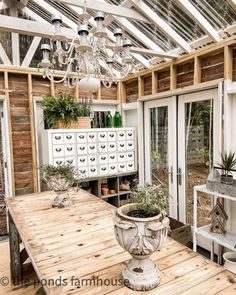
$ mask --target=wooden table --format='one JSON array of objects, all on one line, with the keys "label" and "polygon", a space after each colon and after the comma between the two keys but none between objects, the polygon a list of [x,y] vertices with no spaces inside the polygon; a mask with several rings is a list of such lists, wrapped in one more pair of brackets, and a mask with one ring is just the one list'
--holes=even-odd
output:
[{"label": "wooden table", "polygon": [[[28,255],[36,272],[44,287],[47,294],[74,294],[99,295],[111,293],[113,295],[138,294],[145,294],[141,292],[135,292],[127,288],[120,282],[123,265],[131,257],[117,244],[113,231],[112,214],[114,209],[111,205],[81,190],[80,192],[71,192],[73,206],[66,209],[51,209],[51,202],[55,196],[53,192],[47,192],[6,199],[9,212],[11,263],[11,270],[12,280],[16,282],[21,276],[21,265]],[[161,250],[151,255],[161,270],[161,284],[155,289],[145,293],[158,295],[165,294],[171,295],[178,294],[184,295],[217,294],[236,294],[236,276],[228,272],[218,265],[206,259],[189,249],[173,240],[168,239]],[[19,246],[22,239],[24,250]]]}]

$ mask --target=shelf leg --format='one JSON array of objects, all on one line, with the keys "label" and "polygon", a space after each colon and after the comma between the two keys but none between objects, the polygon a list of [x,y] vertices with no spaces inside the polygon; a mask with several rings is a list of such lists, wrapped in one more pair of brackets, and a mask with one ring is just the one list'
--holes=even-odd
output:
[{"label": "shelf leg", "polygon": [[211,261],[214,261],[214,241],[212,241],[211,244],[211,256],[210,257]]},{"label": "shelf leg", "polygon": [[195,188],[194,189],[194,202],[193,207],[194,205],[193,212],[194,216],[192,217],[194,217],[193,224],[193,251],[197,252],[197,236],[196,232],[197,228],[197,192]]}]

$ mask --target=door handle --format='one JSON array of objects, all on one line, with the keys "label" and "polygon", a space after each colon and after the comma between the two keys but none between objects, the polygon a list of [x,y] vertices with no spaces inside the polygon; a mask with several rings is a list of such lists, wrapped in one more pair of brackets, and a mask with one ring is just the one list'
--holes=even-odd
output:
[{"label": "door handle", "polygon": [[177,172],[178,181],[178,185],[182,185],[182,169],[180,168],[178,168],[178,174]]}]

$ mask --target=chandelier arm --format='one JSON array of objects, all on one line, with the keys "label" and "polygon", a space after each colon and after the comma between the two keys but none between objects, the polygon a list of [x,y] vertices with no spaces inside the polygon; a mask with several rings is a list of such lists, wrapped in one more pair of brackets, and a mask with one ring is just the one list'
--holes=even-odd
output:
[{"label": "chandelier arm", "polygon": [[56,80],[50,77],[49,74],[48,69],[46,69],[46,77],[51,81],[55,83],[60,83],[64,82],[69,72],[70,67],[72,62],[72,61],[71,59],[70,63],[69,63],[64,75],[62,79],[58,80]]}]

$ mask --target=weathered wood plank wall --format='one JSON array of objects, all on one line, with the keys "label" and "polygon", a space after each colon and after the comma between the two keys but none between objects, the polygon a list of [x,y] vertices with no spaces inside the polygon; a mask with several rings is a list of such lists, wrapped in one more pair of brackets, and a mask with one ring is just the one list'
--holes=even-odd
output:
[{"label": "weathered wood plank wall", "polygon": [[[79,92],[79,89],[71,89],[61,84],[55,84],[45,79],[38,73],[32,70],[9,69],[0,66],[0,95],[5,95],[9,102],[10,134],[10,146],[12,157],[12,165],[13,191],[15,195],[27,194],[38,190],[37,184],[35,138],[35,127],[34,123],[33,102],[34,97],[43,97],[49,95],[56,95],[61,92],[74,95],[78,98],[85,97],[85,94]],[[110,89],[101,86],[101,90],[97,95],[93,95],[93,99],[102,100],[117,100],[117,85],[113,85]]]}]

